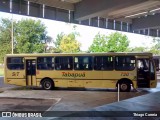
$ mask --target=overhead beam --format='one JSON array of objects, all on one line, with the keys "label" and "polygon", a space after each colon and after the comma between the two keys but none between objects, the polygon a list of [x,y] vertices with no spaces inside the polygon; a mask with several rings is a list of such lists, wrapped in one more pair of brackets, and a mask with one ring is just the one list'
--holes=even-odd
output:
[{"label": "overhead beam", "polygon": [[85,0],[81,1],[82,2],[76,4],[75,7],[75,19],[79,20],[83,20],[99,16],[100,17],[106,16],[111,12],[115,10],[121,9],[125,7],[134,5],[144,2],[148,1],[146,0],[131,0],[133,1],[129,0]]},{"label": "overhead beam", "polygon": [[73,11],[74,9],[74,5],[72,3],[66,2],[64,0],[64,2],[60,0],[26,0],[24,1],[29,1],[34,3],[43,4],[47,6],[58,8],[62,9],[69,10]]},{"label": "overhead beam", "polygon": [[160,17],[160,13],[154,15],[150,15],[146,17],[137,18],[133,19],[132,24],[133,31],[134,30],[143,29],[147,29],[150,28],[155,29],[160,28],[160,21],[159,23]]},{"label": "overhead beam", "polygon": [[118,18],[125,17],[125,16],[134,14],[142,12],[145,12],[143,11],[147,12],[152,9],[158,7],[160,5],[160,1],[148,1],[135,5],[131,6],[117,10],[113,11],[109,13],[108,12],[108,16],[111,18],[115,18],[113,19]]}]

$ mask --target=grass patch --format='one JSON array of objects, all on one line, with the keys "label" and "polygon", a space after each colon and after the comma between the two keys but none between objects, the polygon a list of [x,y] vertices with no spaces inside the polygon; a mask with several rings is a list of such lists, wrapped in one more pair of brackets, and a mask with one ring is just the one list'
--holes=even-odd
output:
[{"label": "grass patch", "polygon": [[0,76],[4,76],[4,68],[0,67]]}]

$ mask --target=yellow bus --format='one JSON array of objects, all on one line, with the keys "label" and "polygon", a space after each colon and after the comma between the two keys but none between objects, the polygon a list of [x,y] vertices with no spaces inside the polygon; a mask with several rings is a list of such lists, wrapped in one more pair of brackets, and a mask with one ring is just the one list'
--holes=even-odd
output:
[{"label": "yellow bus", "polygon": [[69,53],[37,54],[10,54],[6,55],[5,60],[5,73],[4,82],[7,84],[13,84],[23,86],[41,86],[47,90],[52,89],[55,87],[71,87],[92,88],[117,88],[118,83],[120,87],[120,91],[130,91],[132,87],[135,88],[156,88],[157,82],[154,62],[153,61],[153,57],[152,53],[121,53],[109,52],[107,53]]}]

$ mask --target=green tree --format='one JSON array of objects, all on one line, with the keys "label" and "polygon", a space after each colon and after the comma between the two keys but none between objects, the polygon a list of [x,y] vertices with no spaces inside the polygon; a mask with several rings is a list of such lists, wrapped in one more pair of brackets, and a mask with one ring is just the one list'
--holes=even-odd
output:
[{"label": "green tree", "polygon": [[11,24],[11,20],[9,19],[1,19],[0,22],[0,46],[1,44],[0,49],[0,63],[3,63],[4,58],[5,54],[11,54],[11,52],[12,46],[11,48],[12,44],[11,37],[12,34],[11,33],[12,29]]},{"label": "green tree", "polygon": [[140,46],[141,47],[138,47],[130,48],[129,52],[147,52],[148,50],[148,48]]},{"label": "green tree", "polygon": [[103,35],[102,35],[99,33],[94,37],[92,45],[89,47],[89,52],[107,52],[108,51],[107,46],[107,36]]},{"label": "green tree", "polygon": [[59,48],[61,41],[62,40],[64,35],[65,35],[62,31],[61,33],[57,35],[56,41],[53,43],[55,43],[55,47],[58,48]]},{"label": "green tree", "polygon": [[45,25],[40,22],[42,21],[37,21],[30,19],[22,19],[20,22],[19,20],[16,26],[15,36],[16,44],[16,49],[18,53],[32,53],[37,52],[35,53],[40,53],[44,52],[45,48],[44,40],[46,36],[47,32],[46,34],[46,29]]},{"label": "green tree", "polygon": [[124,35],[118,32],[116,32],[109,35],[110,36],[102,35],[98,33],[95,37],[92,44],[89,48],[89,52],[107,52],[111,51],[118,52],[124,52],[128,50],[129,42],[129,41],[126,35]]},{"label": "green tree", "polygon": [[79,52],[80,51],[80,47],[81,45],[76,39],[76,34],[72,33],[71,33],[67,35],[64,35],[60,43],[60,46],[59,47],[61,52],[72,53]]},{"label": "green tree", "polygon": [[153,45],[150,49],[149,52],[151,52],[156,55],[160,55],[160,38],[158,37],[153,37]]},{"label": "green tree", "polygon": [[160,52],[157,48],[156,50],[156,46],[152,46],[150,50],[148,51],[154,54],[155,55],[160,55]]},{"label": "green tree", "polygon": [[51,50],[53,52],[61,52],[60,47],[59,49],[60,45],[60,44],[62,40],[65,35],[62,31],[61,33],[57,35],[56,41],[54,41],[55,48],[54,46]]},{"label": "green tree", "polygon": [[129,41],[126,35],[124,35],[118,32],[114,32],[116,33],[113,33],[108,36],[107,47],[108,51],[120,52],[124,52],[128,50],[127,49],[129,45]]},{"label": "green tree", "polygon": [[[80,36],[80,34],[76,31],[76,27],[78,26],[74,25],[72,29],[72,33],[69,34],[71,35],[65,35],[62,31],[61,33],[57,35],[56,40],[54,42],[55,47],[53,47],[49,50],[52,52],[65,52],[61,50],[63,49],[61,48],[60,47],[61,42],[63,39],[63,37],[68,36],[70,37],[72,34],[75,38],[74,39],[78,36]],[[66,23],[69,25],[72,25],[70,24]],[[62,48],[62,45],[61,46]]]}]

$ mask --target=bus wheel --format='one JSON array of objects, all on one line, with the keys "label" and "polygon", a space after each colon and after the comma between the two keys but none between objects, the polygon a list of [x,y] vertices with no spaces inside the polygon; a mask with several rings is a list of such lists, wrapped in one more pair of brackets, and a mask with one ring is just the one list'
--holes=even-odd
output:
[{"label": "bus wheel", "polygon": [[46,90],[50,90],[53,89],[54,85],[53,81],[50,79],[44,79],[42,83],[42,88]]},{"label": "bus wheel", "polygon": [[123,92],[130,92],[131,88],[130,84],[127,82],[124,82],[120,83],[120,84],[119,88],[120,86],[120,91]]}]

